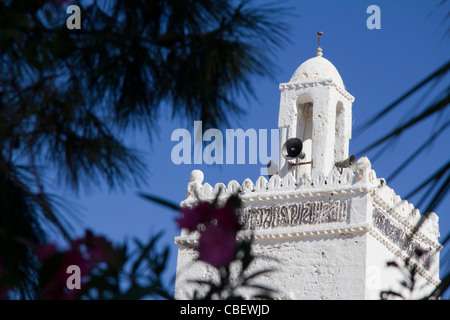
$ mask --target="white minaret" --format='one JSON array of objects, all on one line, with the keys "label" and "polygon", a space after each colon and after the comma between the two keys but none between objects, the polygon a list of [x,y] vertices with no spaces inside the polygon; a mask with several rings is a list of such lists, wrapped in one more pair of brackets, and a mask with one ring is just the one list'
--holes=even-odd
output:
[{"label": "white minaret", "polygon": [[[332,63],[323,57],[322,50],[319,46],[316,56],[302,63],[294,73],[289,82],[280,84],[281,95],[278,125],[280,132],[280,143],[281,147],[289,138],[299,138],[303,143],[303,151],[306,157],[297,162],[306,164],[290,168],[296,170],[299,176],[306,174],[310,175],[316,172],[329,173],[333,168],[335,162],[347,159],[349,151],[349,142],[351,138],[352,112],[352,103],[355,99],[345,89],[344,84],[337,70]],[[279,177],[284,177],[289,171],[288,163],[280,151],[279,164]]]},{"label": "white minaret", "polygon": [[[387,262],[394,261],[401,267],[406,261],[416,266],[417,274],[416,289],[411,296],[405,292],[406,297],[420,297],[432,291],[439,283],[439,253],[441,246],[438,241],[439,234],[438,217],[433,212],[409,242],[409,237],[421,216],[418,210],[388,187],[384,179],[377,178],[369,160],[365,157],[360,158],[355,166],[336,168],[335,163],[348,157],[351,132],[352,103],[354,99],[345,89],[342,79],[334,66],[322,56],[322,51],[319,46],[316,56],[302,63],[294,73],[289,82],[280,84],[281,96],[279,116],[280,149],[289,138],[299,138],[303,143],[302,151],[305,155],[302,159],[286,160],[280,151],[279,172],[268,180],[261,175],[254,183],[248,178],[242,184],[232,179],[223,190],[224,183],[218,183],[214,188],[204,181],[201,172],[193,172],[188,188],[187,199],[181,203],[182,208],[192,206],[200,200],[213,200],[221,189],[219,203],[238,190],[243,202],[241,221],[244,229],[238,233],[238,240],[254,236],[253,252],[259,256],[252,270],[265,269],[270,266],[276,271],[255,281],[278,291],[277,299],[379,299],[381,290],[403,290],[400,284],[404,279],[398,269],[387,267]],[[193,263],[197,253],[191,246],[197,242],[197,236],[183,233],[174,240],[179,247],[175,296],[179,299],[190,298],[196,286],[189,279],[203,279],[216,276],[212,268],[201,262]],[[425,253],[420,256],[413,255],[417,248]]]}]

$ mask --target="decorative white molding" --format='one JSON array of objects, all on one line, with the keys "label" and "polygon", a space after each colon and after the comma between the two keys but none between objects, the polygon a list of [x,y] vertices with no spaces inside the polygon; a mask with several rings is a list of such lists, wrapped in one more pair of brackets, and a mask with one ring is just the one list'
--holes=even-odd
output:
[{"label": "decorative white molding", "polygon": [[213,189],[208,183],[203,184],[199,183],[192,184],[192,181],[188,187],[188,196],[186,200],[181,203],[182,207],[191,205],[195,203],[199,200],[206,201],[210,201],[217,197],[218,192],[221,191],[218,199],[227,197],[230,195],[239,192],[243,201],[268,201],[276,199],[305,198],[331,193],[336,194],[349,194],[354,193],[367,192],[369,187],[359,176],[355,176],[350,168],[345,168],[341,173],[335,169],[327,176],[321,174],[317,174],[312,177],[306,176],[301,177],[296,180],[290,173],[282,179],[276,174],[271,177],[268,182],[265,177],[261,176],[257,179],[255,185],[248,177],[241,185],[235,180],[230,181],[226,187],[224,183],[217,183]]},{"label": "decorative white molding", "polygon": [[368,233],[376,239],[390,251],[403,261],[408,261],[410,266],[413,264],[415,265],[419,274],[430,283],[435,286],[439,286],[440,281],[436,279],[430,273],[430,272],[421,266],[420,262],[414,259],[411,259],[404,251],[400,249],[391,241],[387,238],[375,227],[371,226],[368,230]]},{"label": "decorative white molding", "polygon": [[280,91],[290,90],[295,89],[299,89],[317,86],[319,85],[326,86],[333,86],[343,97],[352,102],[354,102],[355,98],[343,88],[342,88],[333,81],[333,79],[329,78],[330,79],[325,79],[313,81],[298,82],[294,83],[290,82],[286,83],[280,83],[279,86]]},{"label": "decorative white molding", "polygon": [[[420,213],[418,209],[414,209],[413,205],[403,201],[401,202],[403,207],[397,206],[392,206],[392,204],[388,204],[384,199],[377,194],[377,190],[373,189],[372,188],[371,192],[373,199],[373,206],[375,210],[378,205],[384,213],[388,214],[391,218],[395,220],[399,223],[404,226],[404,227],[408,233],[412,233],[416,225],[420,219]],[[417,238],[431,246],[434,249],[439,251],[442,249],[442,245],[436,240],[438,236],[438,232],[435,231],[439,229],[437,224],[430,230],[422,229],[422,226],[415,234],[415,238]],[[409,216],[406,216],[400,213],[406,205],[410,211],[410,215],[414,216],[414,223],[412,223],[408,220]],[[395,199],[399,200],[399,197],[395,195]],[[426,230],[425,232],[422,230]]]},{"label": "decorative white molding", "polygon": [[[244,230],[239,232],[237,236],[237,240],[247,240],[252,237],[255,239],[278,239],[299,238],[323,236],[336,236],[345,235],[347,236],[368,231],[371,226],[368,224],[361,224],[349,225],[342,224],[338,225],[323,225],[305,228],[306,227],[285,228],[251,231],[253,230]],[[194,232],[189,235],[175,237],[175,244],[180,245],[194,245],[198,243],[198,233]]]}]

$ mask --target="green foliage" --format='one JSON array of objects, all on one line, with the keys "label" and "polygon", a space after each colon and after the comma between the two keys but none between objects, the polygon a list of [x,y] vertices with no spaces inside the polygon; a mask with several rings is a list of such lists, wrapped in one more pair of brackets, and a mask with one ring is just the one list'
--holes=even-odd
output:
[{"label": "green foliage", "polygon": [[165,287],[162,277],[166,269],[169,250],[167,246],[162,249],[158,249],[158,242],[161,237],[161,233],[151,236],[147,243],[142,243],[139,239],[134,239],[134,249],[130,250],[125,244],[121,246],[115,263],[111,263],[104,265],[98,267],[83,286],[83,293],[79,298],[85,300],[127,300],[152,299],[173,299],[170,289]]},{"label": "green foliage", "polygon": [[411,260],[414,258],[416,259],[427,253],[420,249],[416,248],[411,256],[407,257],[403,265],[399,265],[394,261],[390,261],[387,263],[387,267],[397,269],[401,274],[403,278],[400,282],[400,290],[385,290],[380,292],[380,297],[382,300],[397,299],[403,299],[401,300],[409,299],[432,300],[439,299],[446,290],[448,288],[450,275],[448,273],[443,280],[438,284],[434,290],[427,294],[425,294],[421,297],[417,297],[416,290],[421,290],[423,285],[419,287],[419,278],[421,277],[418,270],[418,266]]},{"label": "green foliage", "polygon": [[0,202],[2,206],[0,210],[0,268],[2,268],[5,275],[0,274],[4,285],[17,286],[18,290],[24,297],[31,298],[36,297],[34,293],[36,286],[37,268],[33,250],[35,246],[43,243],[46,237],[44,232],[40,226],[33,200],[25,186],[19,186],[8,178],[0,176]]},{"label": "green foliage", "polygon": [[[436,86],[440,83],[445,83],[450,71],[450,60],[433,72],[418,83],[388,106],[383,109],[356,130],[358,134],[374,126],[392,111],[400,108],[405,105],[408,98],[416,97],[421,92],[425,91],[426,96],[431,95],[429,103],[424,105],[418,112],[409,112],[409,116],[404,119],[400,124],[358,153],[362,154],[382,146],[386,146],[393,142],[408,130],[428,119],[434,116],[441,117],[443,111],[448,110],[450,103],[450,86],[446,85],[442,91],[437,94],[431,94],[430,86]],[[441,167],[430,173],[428,177],[410,192],[406,197],[410,197],[424,190],[424,195],[417,205],[419,207],[423,207],[421,211],[427,213],[433,211],[450,190],[450,162],[445,161]],[[440,136],[445,134],[450,127],[450,121],[447,120],[437,126],[433,133],[428,136],[424,135],[425,141],[394,169],[392,174],[387,180],[391,180],[396,177],[414,161],[418,156],[422,152]]]},{"label": "green foliage", "polygon": [[[266,269],[255,271],[250,271],[249,268],[256,258],[252,253],[251,249],[253,239],[240,241],[237,248],[236,257],[236,261],[216,270],[218,280],[213,278],[207,280],[195,279],[188,281],[206,288],[205,290],[196,290],[193,292],[192,299],[197,300],[233,300],[256,299],[272,299],[275,292],[272,288],[262,285],[257,284],[253,280],[258,277],[269,273],[273,271],[272,269]],[[257,290],[257,293],[247,297],[242,294],[242,289],[246,289]]]},{"label": "green foliage", "polygon": [[[409,130],[429,119],[436,116],[437,124],[431,135],[423,135],[423,141],[395,168],[387,180],[390,181],[399,176],[420,154],[423,158],[424,151],[440,136],[447,134],[450,127],[450,121],[443,116],[450,106],[450,87],[447,82],[450,70],[450,62],[448,61],[410,89],[389,105],[383,109],[357,129],[357,135],[377,124],[394,110],[407,106],[408,99],[417,98],[419,93],[423,93],[423,97],[416,102],[417,111],[412,112],[397,126],[390,131],[386,133],[360,152],[362,154],[380,147],[386,147],[377,154],[380,155],[388,149],[386,148]],[[448,196],[450,189],[450,162],[448,158],[443,158],[441,166],[431,172],[428,168],[422,168],[428,171],[428,176],[404,197],[408,198],[421,193],[422,195],[416,206],[421,209],[422,215],[409,237],[410,240],[421,227],[430,214]],[[401,283],[411,294],[415,287],[417,273],[415,265],[410,266],[408,262],[411,257],[409,257],[403,268],[394,263],[389,265],[401,269],[405,275],[405,280]],[[450,270],[444,270],[444,278],[434,291],[422,299],[434,299],[439,298],[448,290],[450,283]],[[384,291],[380,294],[383,299],[395,297],[400,298],[405,298],[400,292]],[[436,94],[430,88],[436,87],[441,84],[445,87]],[[440,243],[445,246],[450,238],[448,233]],[[421,103],[426,96],[431,101],[425,104]],[[441,261],[448,261],[448,251],[446,256],[441,257]]]},{"label": "green foliage", "polygon": [[[217,267],[210,265],[215,271],[213,276],[209,279],[189,279],[188,282],[198,285],[201,289],[194,289],[191,299],[196,300],[244,300],[245,298],[258,299],[271,299],[275,291],[269,287],[254,282],[257,277],[264,275],[273,271],[272,269],[266,269],[251,271],[252,262],[258,258],[252,254],[253,235],[249,240],[236,240],[236,234],[233,234],[236,244],[233,253],[232,259],[225,264]],[[182,214],[188,214],[200,209],[202,214],[208,215],[212,212],[218,210],[219,195],[221,194],[220,189],[209,207],[210,212],[204,212],[201,200],[197,206]],[[178,211],[178,207],[169,201],[157,196],[145,194],[140,194],[140,196],[148,200]],[[232,194],[227,199],[224,206],[230,206],[234,212],[242,207],[242,202],[238,194]],[[244,296],[241,289],[251,289],[253,296]],[[200,229],[206,228],[203,221],[199,225]],[[199,246],[193,246],[193,249],[199,251]],[[215,221],[216,226],[220,226],[219,221]],[[195,263],[200,263],[200,256]],[[236,229],[241,229],[239,224]],[[199,239],[202,236],[200,231]]]},{"label": "green foliage", "polygon": [[[71,237],[70,226],[61,213],[64,209],[48,191],[48,186],[68,185],[75,191],[106,182],[110,188],[125,187],[146,182],[147,168],[137,151],[125,145],[121,135],[125,132],[145,130],[150,137],[156,132],[160,112],[169,105],[172,115],[182,119],[203,121],[204,127],[222,125],[243,112],[234,99],[239,95],[250,97],[252,92],[251,78],[262,76],[271,76],[273,72],[272,55],[285,41],[285,26],[281,19],[284,10],[274,6],[253,6],[251,1],[207,0],[168,1],[164,0],[117,0],[95,1],[88,5],[80,1],[71,1],[82,8],[82,30],[70,30],[66,28],[67,13],[59,0],[14,1],[0,1],[0,139],[0,189],[9,191],[1,194],[1,216],[0,244],[4,246],[14,240],[15,251],[2,250],[0,257],[5,260],[7,272],[14,270],[28,271],[20,297],[36,297],[37,276],[27,270],[36,270],[36,263],[30,248],[41,243],[44,237],[43,225],[57,229],[69,241]],[[22,218],[21,231],[5,222],[15,214]]]}]

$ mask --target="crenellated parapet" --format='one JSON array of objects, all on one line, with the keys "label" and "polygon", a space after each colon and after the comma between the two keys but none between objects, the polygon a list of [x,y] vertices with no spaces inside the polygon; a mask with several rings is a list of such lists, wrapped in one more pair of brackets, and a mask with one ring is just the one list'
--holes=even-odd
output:
[{"label": "crenellated parapet", "polygon": [[187,197],[181,204],[182,207],[191,205],[199,200],[211,200],[219,195],[219,198],[225,198],[232,194],[239,193],[243,201],[259,201],[288,198],[298,198],[311,196],[313,194],[318,195],[332,192],[337,194],[341,193],[354,192],[362,188],[365,190],[370,186],[379,186],[383,184],[383,179],[376,180],[375,171],[365,168],[360,168],[355,174],[349,168],[345,168],[340,171],[336,168],[327,175],[320,172],[312,175],[312,177],[306,174],[296,179],[291,172],[283,178],[275,174],[268,181],[264,176],[260,176],[255,182],[248,178],[241,184],[235,180],[230,181],[227,185],[220,183],[215,184],[214,188],[208,183],[202,184],[203,180],[203,174],[198,170],[194,170],[191,176],[191,181],[188,185]]},{"label": "crenellated parapet", "polygon": [[[388,186],[383,178],[377,178],[368,158],[364,157],[358,160],[356,172],[347,167],[341,170],[333,169],[327,176],[319,172],[310,176],[306,174],[295,180],[293,174],[288,174],[283,178],[275,174],[268,179],[261,175],[254,183],[251,179],[245,179],[242,183],[232,180],[228,184],[218,183],[213,187],[208,183],[203,183],[203,173],[198,170],[193,170],[188,187],[187,198],[181,203],[181,207],[191,207],[199,201],[211,201],[217,197],[220,205],[231,195],[238,193],[243,201],[243,207],[240,213],[243,229],[239,234],[238,238],[246,238],[252,235],[256,240],[273,239],[304,238],[322,236],[339,236],[345,234],[355,234],[368,233],[391,252],[401,259],[418,265],[418,272],[432,284],[438,285],[438,276],[430,270],[432,264],[436,262],[433,254],[441,249],[438,239],[439,235],[438,218],[433,212],[411,239],[409,237],[422,217],[418,209],[395,193],[393,189]],[[183,235],[175,239],[177,244],[197,242],[195,235]],[[419,259],[408,259],[418,247],[427,253]]]}]

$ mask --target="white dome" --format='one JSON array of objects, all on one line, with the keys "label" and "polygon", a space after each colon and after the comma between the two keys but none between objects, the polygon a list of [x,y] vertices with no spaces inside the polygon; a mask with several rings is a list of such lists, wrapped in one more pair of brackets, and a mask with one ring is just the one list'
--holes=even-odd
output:
[{"label": "white dome", "polygon": [[300,65],[294,73],[289,82],[295,83],[300,82],[321,80],[328,79],[332,79],[336,84],[342,88],[345,88],[342,79],[334,65],[329,61],[321,56],[317,56],[309,59]]}]

